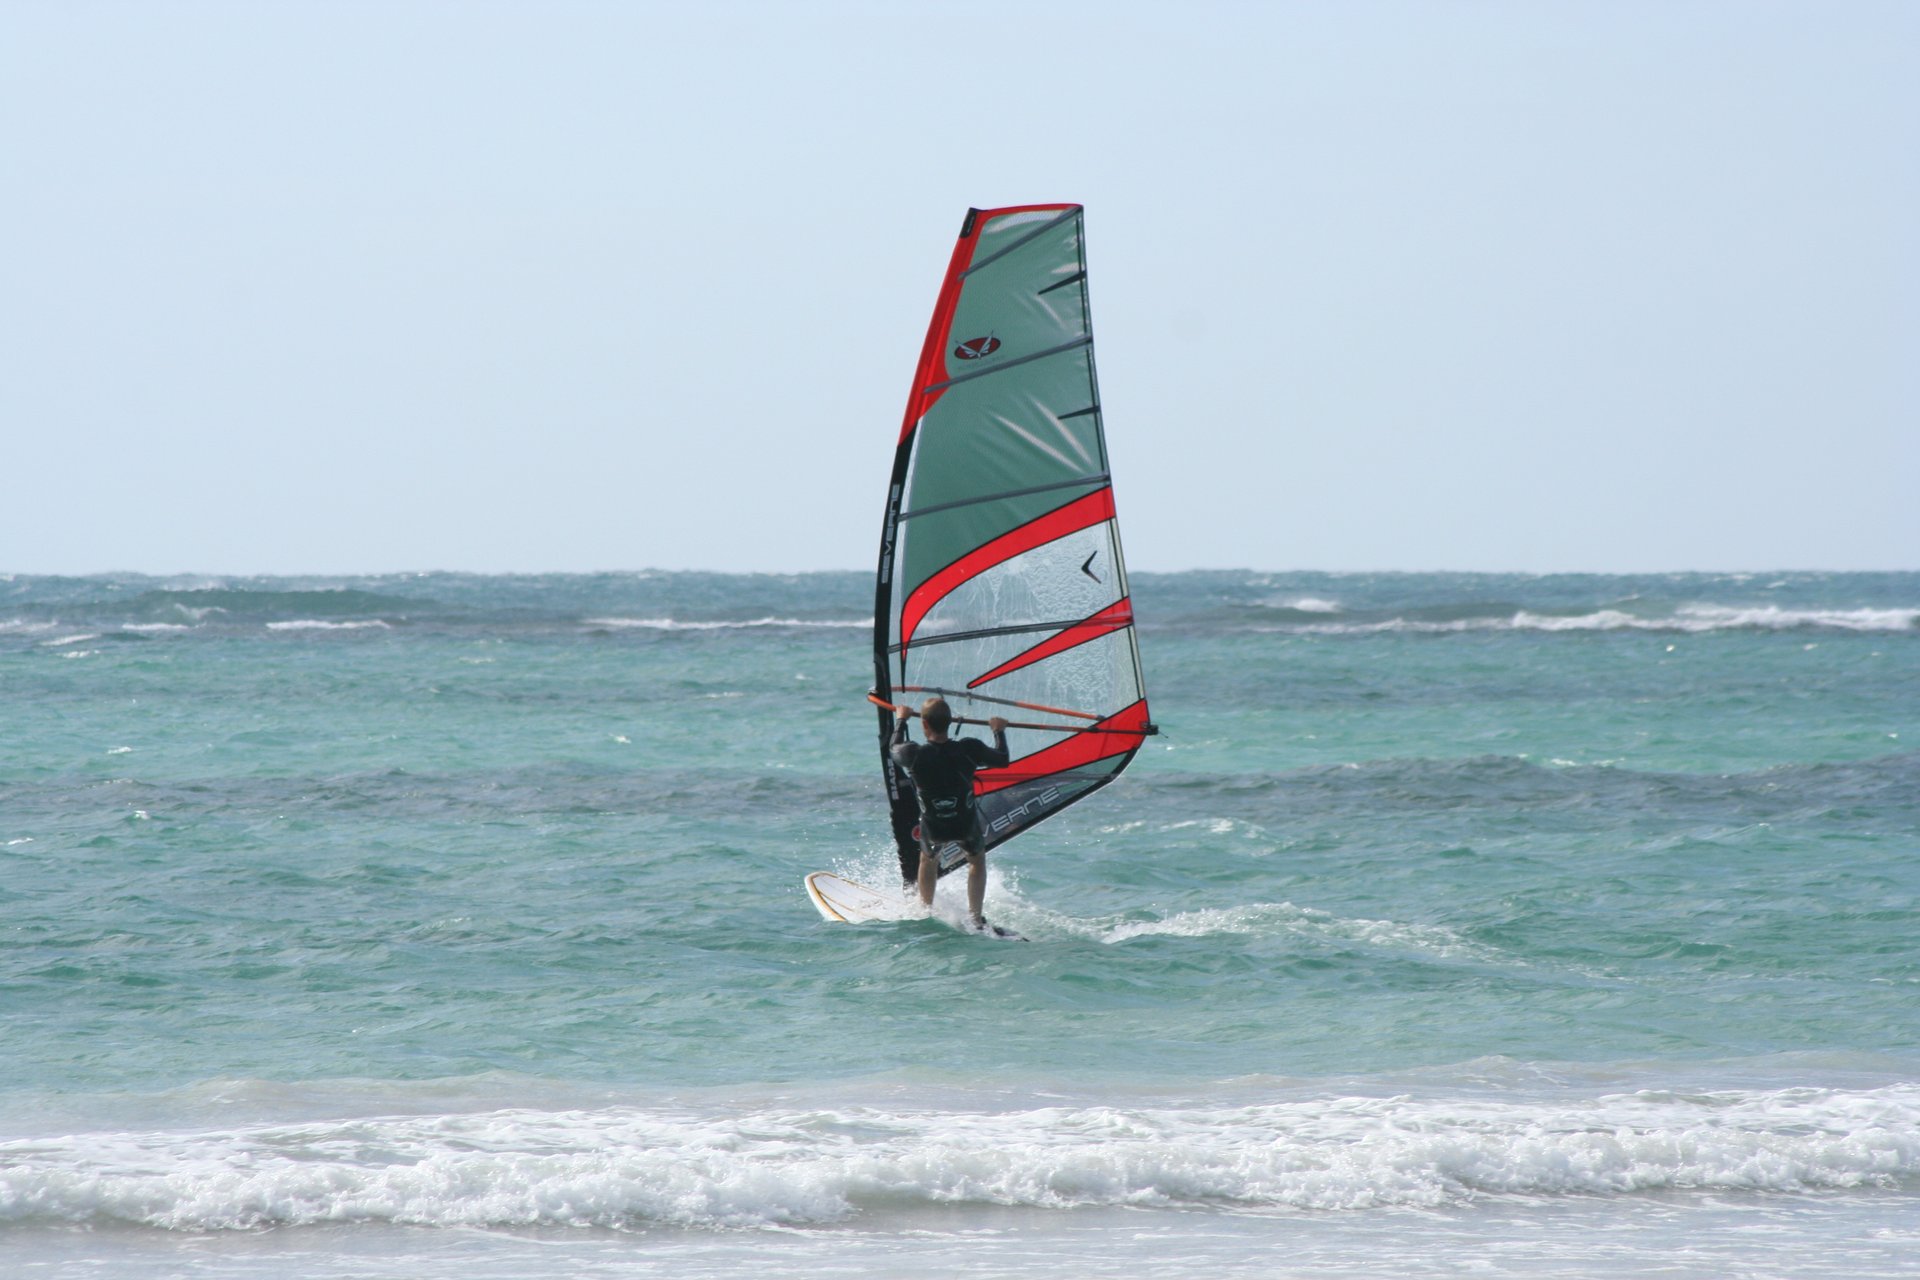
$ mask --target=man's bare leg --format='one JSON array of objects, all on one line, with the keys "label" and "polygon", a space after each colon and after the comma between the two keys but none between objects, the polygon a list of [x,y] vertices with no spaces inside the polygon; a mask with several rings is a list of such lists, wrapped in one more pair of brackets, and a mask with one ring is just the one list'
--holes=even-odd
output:
[{"label": "man's bare leg", "polygon": [[987,878],[985,852],[969,852],[969,867],[967,891],[970,922],[976,927],[984,927],[983,904]]},{"label": "man's bare leg", "polygon": [[924,905],[931,909],[933,902],[938,874],[936,857],[932,850],[923,844],[919,866],[917,887],[920,899]]}]

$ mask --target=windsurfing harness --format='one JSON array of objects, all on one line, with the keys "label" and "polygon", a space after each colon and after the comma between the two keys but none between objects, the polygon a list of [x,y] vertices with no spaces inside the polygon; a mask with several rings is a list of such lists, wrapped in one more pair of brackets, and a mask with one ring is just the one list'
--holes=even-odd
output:
[{"label": "windsurfing harness", "polygon": [[892,759],[912,777],[919,800],[922,827],[929,840],[967,840],[979,827],[979,814],[974,792],[974,776],[980,767],[1004,767],[1010,762],[1004,732],[996,734],[993,748],[975,739],[954,739],[917,745],[907,739],[908,720],[899,720],[891,744]]}]

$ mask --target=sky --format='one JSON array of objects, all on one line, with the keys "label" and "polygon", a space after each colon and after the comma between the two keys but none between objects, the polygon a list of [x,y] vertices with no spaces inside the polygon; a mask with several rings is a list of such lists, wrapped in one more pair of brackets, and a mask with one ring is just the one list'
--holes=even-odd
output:
[{"label": "sky", "polygon": [[1597,571],[1920,569],[1920,4],[1749,0],[1205,3],[493,2],[3,0],[0,20],[0,573],[320,573],[870,569],[910,376],[966,208],[1073,200],[1086,204],[1090,294],[1116,497],[1133,569]]}]

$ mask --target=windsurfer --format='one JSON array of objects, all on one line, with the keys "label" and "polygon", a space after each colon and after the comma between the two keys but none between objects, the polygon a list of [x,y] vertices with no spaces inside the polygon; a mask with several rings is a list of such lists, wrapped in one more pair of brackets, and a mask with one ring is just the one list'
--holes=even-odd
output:
[{"label": "windsurfer", "polygon": [[[1010,759],[1005,734],[1008,721],[994,716],[988,723],[994,737],[993,747],[975,739],[948,737],[953,717],[949,706],[942,697],[929,697],[918,711],[904,704],[895,706],[897,721],[889,750],[894,763],[912,778],[920,809],[920,857],[917,886],[921,902],[931,907],[938,874],[936,846],[955,841],[965,850],[969,866],[967,893],[970,922],[976,930],[987,931],[983,908],[986,879],[985,835],[974,796],[973,779],[978,768],[1007,766]],[[916,714],[923,720],[927,742],[920,745],[907,740],[909,723]]]}]

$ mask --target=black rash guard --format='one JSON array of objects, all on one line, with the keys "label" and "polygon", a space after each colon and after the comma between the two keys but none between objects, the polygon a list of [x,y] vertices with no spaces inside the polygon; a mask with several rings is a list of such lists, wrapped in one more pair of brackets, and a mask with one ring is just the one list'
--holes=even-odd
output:
[{"label": "black rash guard", "polygon": [[907,739],[909,720],[898,720],[889,751],[895,764],[910,776],[918,796],[924,842],[970,839],[978,829],[979,819],[972,784],[978,768],[1006,766],[1010,760],[1004,730],[996,733],[992,748],[977,739],[951,738],[944,742],[914,743]]}]

